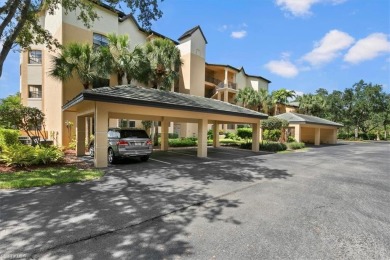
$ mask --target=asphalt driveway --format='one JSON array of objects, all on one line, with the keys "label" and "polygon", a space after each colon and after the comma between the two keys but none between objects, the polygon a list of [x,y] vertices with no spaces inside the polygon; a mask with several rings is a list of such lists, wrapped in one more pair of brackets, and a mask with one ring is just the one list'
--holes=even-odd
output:
[{"label": "asphalt driveway", "polygon": [[311,148],[305,152],[281,154],[269,154],[229,149],[209,149],[209,158],[201,159],[194,156],[191,149],[155,153],[150,162],[122,164],[107,168],[107,175],[99,181],[14,191],[0,191],[0,259],[9,257],[56,259],[165,259],[180,258],[207,259],[263,259],[294,258],[307,259],[320,258],[387,259],[390,255],[390,143],[349,143],[344,145]]}]

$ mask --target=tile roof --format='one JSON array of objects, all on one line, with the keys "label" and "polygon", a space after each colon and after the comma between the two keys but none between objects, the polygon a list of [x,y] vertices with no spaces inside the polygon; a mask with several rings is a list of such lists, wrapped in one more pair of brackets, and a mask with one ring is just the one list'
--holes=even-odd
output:
[{"label": "tile roof", "polygon": [[206,38],[200,26],[199,25],[183,33],[178,39],[180,41],[186,38],[191,36],[195,31],[199,29],[204,39],[206,44],[208,43]]},{"label": "tile roof", "polygon": [[85,100],[107,102],[134,105],[165,108],[210,113],[264,119],[268,118],[268,115],[228,103],[208,98],[173,92],[165,91],[149,88],[138,87],[129,85],[121,85],[123,86],[109,87],[105,87],[85,90],[73,99],[65,104],[62,109],[65,110]]},{"label": "tile roof", "polygon": [[275,117],[282,119],[284,119],[291,123],[300,123],[315,124],[333,126],[342,127],[343,125],[332,121],[317,117],[313,116],[288,112],[290,113],[279,114],[281,115],[276,115]]}]

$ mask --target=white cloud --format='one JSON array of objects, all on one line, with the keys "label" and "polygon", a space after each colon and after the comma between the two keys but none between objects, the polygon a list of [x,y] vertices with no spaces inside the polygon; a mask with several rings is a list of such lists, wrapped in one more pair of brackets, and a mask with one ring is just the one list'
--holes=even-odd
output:
[{"label": "white cloud", "polygon": [[240,30],[242,31],[234,31],[231,33],[231,37],[236,39],[240,39],[245,37],[247,34],[248,33],[244,30]]},{"label": "white cloud", "polygon": [[313,4],[322,3],[329,2],[335,5],[340,4],[346,1],[347,0],[275,0],[276,5],[280,6],[283,10],[295,16],[304,16],[311,15],[311,11],[310,10]]},{"label": "white cloud", "polygon": [[284,60],[273,60],[269,62],[264,66],[270,71],[270,72],[278,75],[284,77],[288,78],[292,78],[298,75],[299,71],[297,67],[292,63],[290,61]]},{"label": "white cloud", "polygon": [[366,60],[370,60],[382,54],[390,52],[390,43],[386,34],[380,33],[373,33],[365,38],[361,39],[353,46],[352,46],[344,57],[344,61],[355,64],[362,62]]},{"label": "white cloud", "polygon": [[354,38],[347,33],[336,30],[332,30],[325,35],[319,42],[315,43],[314,49],[310,52],[304,55],[302,59],[308,62],[312,65],[318,66],[327,63],[331,61],[340,55],[340,51],[344,50],[353,44]]}]

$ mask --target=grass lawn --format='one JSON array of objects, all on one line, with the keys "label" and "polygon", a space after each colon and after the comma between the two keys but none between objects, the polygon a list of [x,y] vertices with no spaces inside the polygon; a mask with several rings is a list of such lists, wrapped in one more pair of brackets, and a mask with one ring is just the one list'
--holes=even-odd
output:
[{"label": "grass lawn", "polygon": [[56,168],[55,167],[49,168],[38,169],[30,171],[24,171],[0,174],[0,189],[13,189],[34,187],[45,186],[50,186],[58,184],[77,182],[89,180],[98,179],[104,175],[103,171],[92,169],[79,169],[73,166],[64,167]]}]

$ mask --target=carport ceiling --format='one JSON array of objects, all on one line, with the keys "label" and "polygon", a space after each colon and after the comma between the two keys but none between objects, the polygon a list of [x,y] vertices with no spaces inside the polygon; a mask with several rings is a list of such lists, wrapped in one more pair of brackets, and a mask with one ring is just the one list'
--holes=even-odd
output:
[{"label": "carport ceiling", "polygon": [[238,116],[249,118],[267,119],[268,115],[244,108],[236,105],[208,98],[173,92],[165,91],[149,88],[138,87],[129,85],[122,85],[123,86],[97,88],[85,90],[63,106],[63,111],[70,111],[72,107],[76,106],[83,101],[95,101],[111,103],[132,105],[170,109],[209,113],[225,115]]}]

